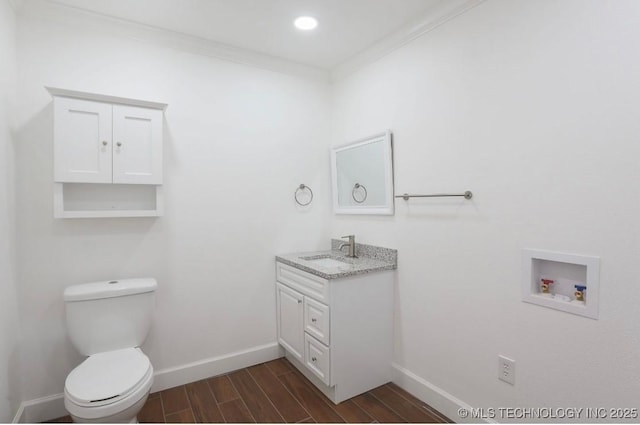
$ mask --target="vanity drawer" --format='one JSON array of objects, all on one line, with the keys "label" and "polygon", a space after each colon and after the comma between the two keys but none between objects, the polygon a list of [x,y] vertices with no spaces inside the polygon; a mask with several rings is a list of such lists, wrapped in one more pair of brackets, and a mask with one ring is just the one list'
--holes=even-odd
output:
[{"label": "vanity drawer", "polygon": [[308,297],[304,297],[304,325],[305,331],[326,345],[330,345],[330,320],[329,307]]},{"label": "vanity drawer", "polygon": [[329,289],[328,280],[322,278],[282,263],[280,262],[276,262],[276,276],[278,281],[285,284],[298,291],[319,301],[322,301],[328,304],[329,296]]},{"label": "vanity drawer", "polygon": [[330,349],[326,346],[311,336],[306,333],[305,334],[304,363],[308,369],[322,380],[326,385],[330,385]]}]

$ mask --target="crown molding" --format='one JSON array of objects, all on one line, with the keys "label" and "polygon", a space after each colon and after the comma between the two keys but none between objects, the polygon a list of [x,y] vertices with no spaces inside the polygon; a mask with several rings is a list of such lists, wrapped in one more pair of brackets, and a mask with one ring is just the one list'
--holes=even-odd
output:
[{"label": "crown molding", "polygon": [[41,19],[52,21],[68,26],[82,27],[88,30],[105,32],[113,35],[150,43],[177,50],[277,72],[325,82],[337,81],[376,61],[482,3],[487,0],[442,0],[426,15],[392,33],[353,57],[329,70],[299,63],[273,56],[166,29],[118,18],[66,5],[53,0],[8,0],[15,11],[20,10],[21,17]]},{"label": "crown molding", "polygon": [[[59,3],[54,0],[29,0],[22,6],[21,17],[40,19],[56,22],[63,25],[78,27],[91,31],[97,31],[140,41],[147,42],[181,51],[215,58],[235,63],[264,69],[276,72],[325,82],[329,82],[329,71],[324,69],[298,63],[247,49],[240,48],[174,31],[109,16],[73,7]],[[11,0],[21,2],[24,0]]]},{"label": "crown molding", "polygon": [[430,32],[449,21],[475,7],[487,0],[441,0],[439,4],[435,7],[426,15],[392,33],[353,57],[331,69],[331,81],[337,81],[378,60],[418,38]]}]

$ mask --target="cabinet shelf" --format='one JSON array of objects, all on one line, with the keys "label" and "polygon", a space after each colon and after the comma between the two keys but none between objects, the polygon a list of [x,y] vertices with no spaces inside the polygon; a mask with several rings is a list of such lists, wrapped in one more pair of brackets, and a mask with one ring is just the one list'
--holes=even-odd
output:
[{"label": "cabinet shelf", "polygon": [[158,217],[163,215],[163,195],[162,186],[143,185],[92,184],[88,183],[54,183],[54,218],[87,218],[130,217]]}]

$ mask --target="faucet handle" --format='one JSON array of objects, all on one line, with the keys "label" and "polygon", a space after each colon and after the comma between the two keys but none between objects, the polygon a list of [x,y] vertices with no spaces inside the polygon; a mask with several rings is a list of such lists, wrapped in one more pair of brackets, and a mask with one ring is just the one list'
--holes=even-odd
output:
[{"label": "faucet handle", "polygon": [[350,238],[355,238],[355,235],[348,235],[340,237],[343,238],[347,238],[352,239]]}]

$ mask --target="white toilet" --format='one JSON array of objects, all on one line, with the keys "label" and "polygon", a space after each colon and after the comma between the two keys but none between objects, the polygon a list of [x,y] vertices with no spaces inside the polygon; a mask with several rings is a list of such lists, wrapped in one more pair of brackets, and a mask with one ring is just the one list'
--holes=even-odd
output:
[{"label": "white toilet", "polygon": [[64,292],[67,327],[71,341],[80,353],[89,357],[68,375],[65,382],[64,397],[65,407],[75,422],[94,423],[136,423],[138,413],[147,400],[153,380],[153,368],[148,358],[139,348],[146,338],[151,326],[152,313],[155,307],[155,291],[158,283],[153,278],[141,278],[83,284],[67,287]]}]

